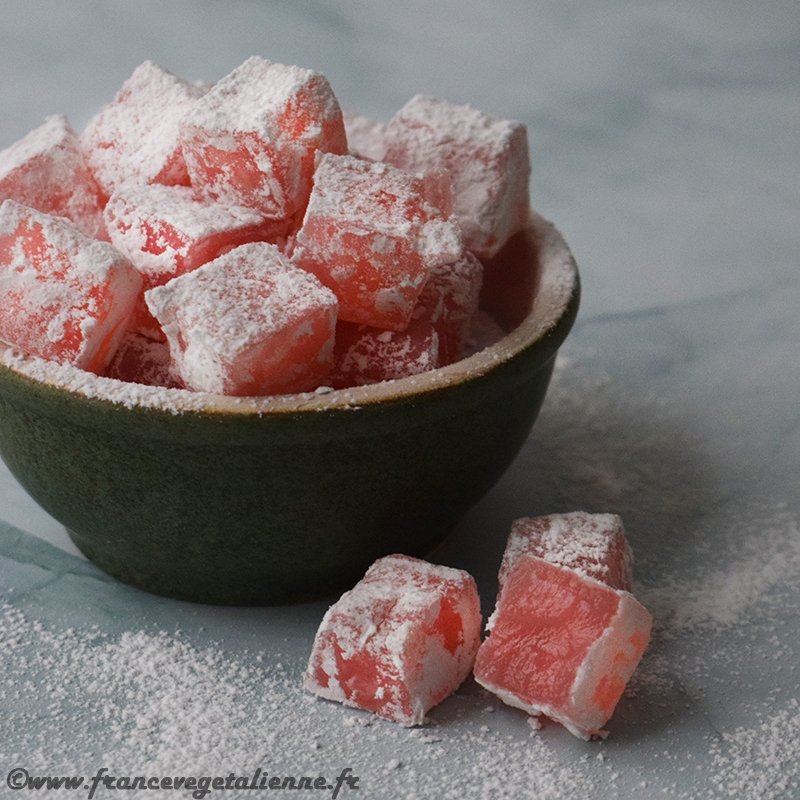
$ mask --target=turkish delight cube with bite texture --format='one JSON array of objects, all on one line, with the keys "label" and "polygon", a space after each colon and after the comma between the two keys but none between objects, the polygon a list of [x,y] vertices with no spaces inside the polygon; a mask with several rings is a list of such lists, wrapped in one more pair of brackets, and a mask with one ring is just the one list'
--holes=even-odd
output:
[{"label": "turkish delight cube with bite texture", "polygon": [[594,735],[605,736],[603,727],[610,718],[649,641],[652,619],[646,610],[631,594],[524,552],[514,562],[506,577],[494,611],[487,626],[491,633],[479,648],[474,670],[475,680],[509,705],[522,709],[533,715],[543,714],[561,723],[577,737],[587,739]]}]

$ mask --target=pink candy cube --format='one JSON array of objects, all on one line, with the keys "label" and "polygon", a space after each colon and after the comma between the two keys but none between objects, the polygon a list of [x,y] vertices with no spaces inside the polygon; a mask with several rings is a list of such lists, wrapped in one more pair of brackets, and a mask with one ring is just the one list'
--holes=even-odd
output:
[{"label": "pink candy cube", "polygon": [[223,252],[239,245],[276,236],[282,232],[274,222],[267,222],[257,210],[195,198],[190,187],[153,185],[147,186],[125,185],[111,195],[105,210],[105,218],[111,241],[142,274],[147,288],[158,286],[215,258]]},{"label": "pink candy cube", "polygon": [[90,239],[66,219],[44,214],[7,199],[0,207],[0,339],[30,354],[62,363],[70,363],[87,370],[98,371],[104,368],[116,349],[141,287],[141,278],[128,261],[109,244]]},{"label": "pink candy cube", "polygon": [[494,612],[487,626],[492,632],[481,646],[476,659],[474,672],[475,680],[507,704],[534,714],[544,714],[561,723],[576,736],[587,739],[594,735],[604,735],[603,727],[610,717],[649,641],[652,620],[645,608],[629,593],[613,589],[605,584],[524,552],[513,563],[506,577]]},{"label": "pink candy cube", "polygon": [[110,194],[124,182],[130,181],[141,184],[188,185],[189,179],[180,146],[179,131],[181,122],[197,100],[205,94],[207,87],[185,81],[147,60],[138,67],[123,85],[113,101],[99,112],[88,124],[81,137],[81,142],[93,174],[106,193]]},{"label": "pink candy cube", "polygon": [[273,244],[251,242],[232,250],[205,265],[146,292],[145,299],[152,314],[158,319],[168,340],[173,361],[186,387],[194,390],[234,395],[260,395],[299,392],[313,389],[325,381],[332,364],[337,304],[335,296],[312,276],[293,266]]},{"label": "pink candy cube", "polygon": [[326,78],[319,73],[297,67],[274,63],[259,57],[251,57],[217,84],[192,110],[183,126],[183,149],[193,186],[209,196],[236,205],[244,205],[259,209],[268,217],[286,219],[303,212],[311,187],[315,155],[318,151],[347,153],[346,137],[340,108]]},{"label": "pink candy cube", "polygon": [[102,218],[104,198],[87,165],[76,134],[64,116],[51,116],[40,126],[10,147],[0,152],[0,200],[11,199],[44,213],[68,218],[87,236],[98,239],[107,239]]},{"label": "pink candy cube", "polygon": [[526,128],[521,123],[492,117],[468,106],[456,106],[431,97],[416,95],[390,120],[385,133],[385,161],[413,173],[446,170],[452,177],[456,215],[462,227],[467,248],[483,259],[494,255],[511,235],[526,224],[529,213],[529,194],[528,185],[530,170]]},{"label": "pink candy cube", "polygon": [[337,327],[333,370],[327,382],[334,388],[341,388],[364,385],[411,376],[440,366],[439,348],[440,337],[432,324],[420,321],[411,323],[405,331],[390,331],[340,321]]},{"label": "pink candy cube", "polygon": [[481,619],[477,589],[473,578],[466,572],[399,555],[393,555],[377,560],[357,585],[341,597],[327,612],[316,635],[304,681],[305,688],[321,697],[371,711],[382,717],[410,726],[423,724],[426,712],[456,690],[470,672],[479,643]]},{"label": "pink candy cube", "polygon": [[415,321],[426,321],[433,325],[439,336],[439,365],[445,365],[460,359],[466,345],[472,320],[478,310],[482,283],[483,269],[481,262],[469,252],[465,252],[462,257],[452,264],[442,265],[433,268],[412,315]]},{"label": "pink candy cube", "polygon": [[519,556],[526,552],[556,565],[574,570],[585,576],[604,582],[613,588],[631,591],[633,556],[625,536],[621,518],[613,514],[590,514],[583,511],[537,517],[516,519],[512,525],[499,574],[500,589]]},{"label": "pink candy cube", "polygon": [[325,155],[320,158],[314,177],[314,185],[302,226],[296,238],[292,260],[300,267],[314,274],[338,296],[340,304],[340,319],[392,330],[405,330],[431,269],[437,266],[454,262],[462,255],[463,247],[458,226],[443,216],[426,198],[427,187],[424,181],[385,164],[373,163],[348,156]]}]

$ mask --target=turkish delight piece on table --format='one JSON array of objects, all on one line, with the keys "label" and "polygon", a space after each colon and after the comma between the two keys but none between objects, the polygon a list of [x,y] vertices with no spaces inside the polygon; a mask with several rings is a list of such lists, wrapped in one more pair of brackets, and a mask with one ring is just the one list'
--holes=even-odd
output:
[{"label": "turkish delight piece on table", "polygon": [[274,244],[251,243],[239,246],[195,270],[147,291],[145,296],[149,309],[159,322],[169,343],[171,355],[179,376],[188,389],[233,395],[266,395],[312,390],[325,381],[332,364],[337,305],[335,296],[311,275],[293,266]]},{"label": "turkish delight piece on table", "polygon": [[340,301],[340,319],[392,330],[404,330],[433,267],[456,261],[464,252],[459,227],[426,199],[423,180],[388,165],[369,162],[352,157],[325,154],[320,158],[314,176],[314,185],[302,225],[296,236],[292,258],[297,265],[314,274],[335,292]]},{"label": "turkish delight piece on table", "polygon": [[533,715],[543,714],[561,723],[575,736],[586,739],[594,735],[605,736],[603,727],[610,718],[649,641],[652,619],[646,609],[630,594],[525,552],[515,560],[505,580],[489,624],[490,634],[480,647],[474,669],[475,680],[509,705],[522,709]]},{"label": "turkish delight piece on table", "polygon": [[113,355],[141,288],[141,278],[129,262],[109,244],[91,239],[65,218],[45,214],[7,199],[0,207],[0,339],[32,355],[94,371],[102,370]]},{"label": "turkish delight piece on table", "polygon": [[524,553],[529,553],[556,565],[571,569],[605,583],[613,588],[632,591],[632,578],[633,556],[625,535],[622,519],[617,514],[592,514],[584,512],[571,512],[530,518],[521,518],[513,521],[499,573],[500,589],[517,559]]},{"label": "turkish delight piece on table", "polygon": [[104,197],[87,164],[76,134],[64,116],[51,116],[40,126],[0,153],[0,200],[11,199],[44,213],[68,218],[87,236],[97,239],[107,239],[102,217]]},{"label": "turkish delight piece on table", "polygon": [[110,197],[104,213],[111,241],[142,274],[147,288],[151,288],[199,267],[226,251],[245,243],[278,239],[284,231],[282,225],[266,220],[257,210],[196,197],[190,187],[153,185],[145,186],[127,184]]},{"label": "turkish delight piece on table", "polygon": [[180,124],[195,102],[207,92],[206,86],[189,82],[172,74],[150,61],[144,61],[127,79],[113,100],[91,119],[81,136],[81,143],[91,170],[104,191],[109,195],[122,183],[131,181],[140,184],[189,185],[189,178],[180,145]]},{"label": "turkish delight piece on table", "polygon": [[258,209],[271,218],[286,219],[302,214],[310,192],[316,152],[347,153],[346,136],[340,107],[326,78],[318,72],[272,62],[253,56],[223,78],[195,106],[183,124],[183,149],[193,186],[210,197]]},{"label": "turkish delight piece on table", "polygon": [[370,384],[388,380],[399,379],[437,368],[440,364],[440,337],[433,325],[425,321],[413,322],[403,331],[391,331],[345,322],[337,323],[333,370],[327,382],[335,389]]},{"label": "turkish delight piece on table", "polygon": [[493,256],[511,235],[526,224],[529,214],[529,187],[530,167],[526,127],[520,122],[496,118],[468,106],[454,105],[429,96],[417,95],[395,114],[386,127],[384,161],[416,174],[443,169],[452,176],[456,215],[462,227],[467,248],[483,259]]},{"label": "turkish delight piece on table", "polygon": [[432,324],[439,336],[440,346],[440,365],[448,364],[460,359],[466,346],[472,320],[479,307],[483,270],[481,262],[469,252],[465,252],[458,260],[451,264],[439,265],[433,268],[411,317],[417,321],[426,321]]},{"label": "turkish delight piece on table", "polygon": [[407,726],[422,725],[427,712],[457,689],[470,672],[479,643],[481,618],[477,589],[473,578],[466,572],[400,555],[392,555],[378,560],[371,566],[362,580],[328,609],[317,632],[304,681],[305,687],[318,696],[369,711]]}]

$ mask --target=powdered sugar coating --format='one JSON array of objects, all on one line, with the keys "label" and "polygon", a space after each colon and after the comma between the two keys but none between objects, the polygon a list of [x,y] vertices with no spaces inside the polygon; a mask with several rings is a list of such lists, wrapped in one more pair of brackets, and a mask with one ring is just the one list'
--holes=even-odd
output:
[{"label": "powdered sugar coating", "polygon": [[122,329],[131,313],[141,285],[140,277],[127,260],[109,244],[90,239],[66,219],[44,214],[7,199],[0,207],[0,338],[30,354],[91,370],[101,370],[111,357],[122,334]]},{"label": "powdered sugar coating", "polygon": [[176,368],[187,387],[200,391],[239,395],[262,395],[311,389],[322,383],[331,366],[337,305],[335,296],[313,277],[294,267],[273,244],[262,243],[244,244],[193,271],[145,292],[145,299],[152,314],[158,319],[167,338]]},{"label": "powdered sugar coating", "polygon": [[429,96],[415,95],[388,123],[385,133],[385,161],[414,173],[440,169],[448,171],[453,179],[455,212],[463,230],[467,247],[481,258],[493,256],[511,235],[526,224],[529,206],[528,185],[530,170],[526,128],[522,123],[496,118],[465,105],[454,105]]},{"label": "powdered sugar coating", "polygon": [[335,291],[340,301],[340,316],[343,320],[395,330],[406,328],[432,267],[456,261],[464,250],[458,226],[427,201],[422,180],[388,165],[360,160],[352,157],[325,154],[320,158],[314,176],[314,185],[301,229],[297,234],[292,259],[296,264],[314,274]]},{"label": "powdered sugar coating", "polygon": [[613,588],[631,591],[632,581],[633,555],[624,533],[624,528],[621,518],[614,514],[592,514],[578,511],[568,513],[516,519],[512,524],[498,577],[500,589],[516,561],[523,553],[529,553],[552,563],[572,570],[605,583]]},{"label": "powdered sugar coating", "polygon": [[347,148],[341,110],[326,78],[320,73],[294,66],[278,64],[254,55],[222,79],[194,107],[182,126],[182,146],[193,185],[208,195],[234,204],[256,207],[272,218],[286,219],[302,211],[308,198],[316,151],[345,153]]},{"label": "powdered sugar coating", "polygon": [[147,287],[161,285],[172,278],[190,271],[213,259],[226,249],[252,241],[264,240],[282,232],[273,224],[268,224],[260,213],[253,209],[197,198],[190,187],[153,185],[145,186],[126,184],[115,192],[108,201],[104,214],[111,241],[143,275]]},{"label": "powdered sugar coating", "polygon": [[107,239],[102,218],[103,196],[87,164],[76,134],[64,116],[49,116],[43,124],[0,153],[0,200],[11,199],[45,213],[69,218],[85,235],[98,239]]},{"label": "powdered sugar coating", "polygon": [[205,85],[187,82],[150,61],[144,61],[127,79],[111,103],[104,107],[88,124],[81,137],[81,143],[94,176],[108,195],[127,180],[145,184],[188,185],[189,180],[179,141],[180,124],[197,99],[207,92]]},{"label": "powdered sugar coating", "polygon": [[304,679],[305,688],[322,697],[373,711],[379,715],[409,726],[422,724],[427,711],[457,689],[470,672],[479,643],[480,617],[479,600],[474,580],[468,573],[404,556],[394,555],[377,560],[359,583],[339,599],[326,613],[318,630]]}]

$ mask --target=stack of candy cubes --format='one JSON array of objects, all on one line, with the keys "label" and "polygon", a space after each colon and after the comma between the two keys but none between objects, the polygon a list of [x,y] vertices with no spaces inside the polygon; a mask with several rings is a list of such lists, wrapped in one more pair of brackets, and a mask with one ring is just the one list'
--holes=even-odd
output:
[{"label": "stack of candy cubes", "polygon": [[499,595],[488,625],[489,637],[480,643],[481,616],[475,582],[467,572],[396,555],[377,560],[360,583],[329,608],[317,632],[304,681],[306,688],[321,697],[364,709],[407,726],[422,724],[428,710],[457,689],[472,670],[476,681],[503,701],[536,717],[543,715],[560,723],[578,738],[600,737],[649,642],[652,621],[649,612],[631,595],[632,557],[619,516],[576,512],[514,521],[499,572]]},{"label": "stack of candy cubes", "polygon": [[484,267],[529,220],[529,155],[524,125],[429,97],[415,96],[385,125],[357,115],[344,115],[326,78],[318,72],[252,57],[214,85],[188,82],[147,61],[136,69],[112,101],[78,135],[64,117],[53,117],[0,154],[0,340],[29,354],[129,382],[232,395],[268,395],[357,386],[412,375],[460,360],[477,319]]}]

